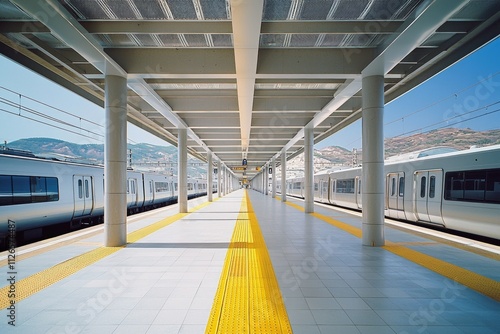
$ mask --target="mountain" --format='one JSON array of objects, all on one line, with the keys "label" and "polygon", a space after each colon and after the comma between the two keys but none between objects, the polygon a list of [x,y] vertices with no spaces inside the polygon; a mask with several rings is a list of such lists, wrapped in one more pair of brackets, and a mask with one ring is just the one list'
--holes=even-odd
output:
[{"label": "mountain", "polygon": [[[469,129],[446,128],[409,136],[389,138],[385,140],[385,149],[386,157],[412,152],[427,148],[439,146],[449,146],[460,150],[467,149],[473,146],[488,146],[500,143],[500,130],[476,131]],[[104,159],[104,148],[102,144],[77,144],[55,139],[45,138],[29,138],[15,141],[8,144],[8,148],[30,151],[37,155],[48,155],[53,157],[79,159],[95,163],[102,164]],[[177,148],[173,146],[160,146],[141,143],[139,144],[129,144],[127,148],[131,150],[134,169],[147,170],[153,170],[177,174]],[[314,160],[315,172],[336,167],[357,165],[361,164],[361,149],[355,153],[337,145],[314,151]],[[304,163],[303,153],[287,163],[288,177],[302,176]],[[196,159],[190,157],[187,161],[190,165],[188,175],[192,177],[205,177],[207,168]]]},{"label": "mountain", "polygon": [[[54,158],[65,160],[98,164],[103,164],[104,160],[104,144],[78,144],[50,138],[27,138],[8,143],[8,148],[33,152],[34,155]],[[151,170],[176,174],[177,172],[177,148],[173,146],[161,146],[142,143],[137,144],[128,144],[127,146],[131,153],[132,165],[136,170]],[[189,177],[201,177],[206,175],[206,167],[200,164],[199,159],[188,158],[188,164],[191,164],[188,173]]]},{"label": "mountain", "polygon": [[[385,141],[385,154],[386,158],[400,154],[408,153],[428,148],[439,146],[446,146],[461,150],[467,149],[473,146],[481,147],[500,144],[500,130],[476,131],[469,129],[445,128],[425,133],[402,137],[387,138]],[[314,166],[315,172],[327,169],[341,166],[348,167],[361,164],[362,151],[358,148],[357,152],[350,151],[342,147],[336,146],[330,146],[322,149],[314,151]],[[303,175],[304,161],[303,154],[301,154],[287,163],[288,177],[298,177]]]},{"label": "mountain", "polygon": [[407,153],[427,148],[438,146],[447,146],[455,148],[459,150],[467,149],[473,146],[481,147],[500,144],[500,130],[476,131],[470,129],[448,128],[435,130],[422,134],[416,134],[411,136],[390,138],[385,140],[385,149],[386,157],[393,156],[398,154]]}]

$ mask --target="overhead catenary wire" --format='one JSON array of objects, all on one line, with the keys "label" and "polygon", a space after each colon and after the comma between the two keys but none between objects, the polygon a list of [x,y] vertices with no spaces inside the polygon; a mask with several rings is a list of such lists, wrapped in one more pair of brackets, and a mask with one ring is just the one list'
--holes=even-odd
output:
[{"label": "overhead catenary wire", "polygon": [[38,120],[24,115],[20,115],[10,111],[0,108],[0,111],[10,114],[27,119],[35,122],[53,127],[64,131],[79,135],[87,138],[96,140],[96,139],[90,136],[74,131],[57,126],[53,124],[49,124],[49,123]]},{"label": "overhead catenary wire", "polygon": [[[103,135],[93,131],[84,129],[80,126],[75,125],[65,121],[63,121],[55,117],[47,115],[43,113],[27,107],[19,106],[19,114],[9,112],[10,114],[18,116],[22,116],[21,111],[27,112],[34,115],[52,122],[72,128],[75,128],[80,130],[84,130],[95,135],[99,136],[104,137]],[[13,102],[0,97],[0,102],[12,107],[17,107],[17,105]],[[45,122],[38,122],[50,126],[54,124]],[[33,121],[38,121],[37,119],[28,117],[23,118],[29,119]],[[60,126],[54,126],[55,127],[62,130],[67,130]],[[69,131],[75,134],[79,134],[77,132]],[[2,111],[6,111],[4,108]]]},{"label": "overhead catenary wire", "polygon": [[57,111],[76,118],[78,119],[82,119],[91,124],[99,126],[103,126],[100,124],[95,122],[88,119],[82,118],[81,116],[77,115],[74,114],[59,108],[53,106],[41,101],[27,96],[14,91],[0,85],[0,89],[2,89],[11,93],[18,95],[20,100],[19,105],[21,105],[21,97],[26,98],[24,99],[30,100],[37,103]]},{"label": "overhead catenary wire", "polygon": [[455,98],[464,92],[485,82],[491,79],[500,74],[500,72],[493,73],[495,74],[490,75],[483,79],[476,82],[471,85],[464,88],[445,97],[421,108],[406,115],[404,115],[394,120],[388,122],[384,124],[384,126],[404,120],[404,119],[424,111],[441,103],[452,98]]},{"label": "overhead catenary wire", "polygon": [[[452,98],[456,98],[464,92],[481,84],[492,79],[500,74],[500,72],[496,72],[483,78],[472,84],[443,98],[429,104],[422,108],[418,109],[391,121],[384,123],[384,127],[385,126],[398,122],[403,122],[409,117],[414,115],[425,111],[443,102]],[[464,115],[484,109],[496,104],[500,102],[497,101],[489,105],[484,106],[462,114],[448,118],[447,118],[440,122],[415,130],[405,131],[393,137],[399,137],[407,135],[414,133],[421,132],[422,134],[422,130],[435,125],[443,123],[455,118],[459,117],[463,117]],[[490,112],[470,118],[451,124],[438,128],[439,129],[455,125],[464,122],[490,115],[496,112]],[[362,140],[362,136],[351,142],[346,145],[350,146],[353,144]],[[423,133],[428,132],[437,129],[431,129]]]},{"label": "overhead catenary wire", "polygon": [[[56,107],[36,99],[24,95],[2,86],[0,86],[0,89],[16,95],[19,97],[19,102],[16,102],[7,98],[0,97],[0,104],[2,103],[10,107],[17,109],[17,112],[13,112],[6,109],[0,108],[0,111],[51,127],[74,134],[103,143],[104,141],[105,135],[88,129],[82,126],[82,121],[99,128],[104,129],[104,125],[91,120]],[[22,99],[26,99],[51,109],[57,113],[61,113],[68,116],[75,118],[80,125],[76,125],[62,120],[54,116],[50,116],[42,112],[22,105]],[[23,111],[46,120],[46,121],[31,117],[22,114]],[[127,141],[137,145],[137,142],[127,137]],[[90,134],[99,137],[99,139],[89,135]]]}]

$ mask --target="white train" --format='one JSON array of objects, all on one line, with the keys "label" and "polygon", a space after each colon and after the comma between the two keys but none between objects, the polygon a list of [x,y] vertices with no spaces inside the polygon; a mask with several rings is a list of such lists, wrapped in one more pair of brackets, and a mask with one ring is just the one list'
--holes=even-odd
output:
[{"label": "white train", "polygon": [[[83,224],[99,223],[103,221],[104,208],[104,171],[102,166],[57,161],[29,156],[12,155],[3,150],[0,154],[0,246],[4,247],[8,231],[8,221],[14,222],[17,235],[19,240],[33,240],[41,237],[44,228],[67,222],[70,230],[78,228]],[[177,199],[178,191],[177,178],[156,173],[146,173],[127,170],[127,209],[129,214],[154,208],[171,203]],[[188,198],[207,195],[207,181],[203,179],[188,179]],[[217,192],[217,184],[215,180],[212,186],[212,192]]]},{"label": "white train", "polygon": [[[385,215],[392,218],[414,222],[426,223],[441,226],[445,228],[500,239],[500,145],[478,148],[461,151],[441,153],[439,149],[426,150],[411,159],[396,161],[386,160],[385,165]],[[341,170],[321,172],[314,176],[314,197],[315,201],[356,209],[362,209],[361,189],[362,185],[362,172],[360,167]],[[288,195],[304,197],[304,185],[303,178],[286,180],[286,191]]]}]

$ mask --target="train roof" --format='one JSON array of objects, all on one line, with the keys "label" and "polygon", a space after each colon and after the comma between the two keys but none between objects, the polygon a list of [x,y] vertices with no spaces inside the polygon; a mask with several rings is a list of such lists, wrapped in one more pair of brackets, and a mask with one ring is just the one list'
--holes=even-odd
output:
[{"label": "train roof", "polygon": [[[426,150],[417,151],[417,152],[426,151],[434,154],[423,154],[419,156],[414,157],[405,160],[401,159],[386,159],[385,162],[387,164],[397,164],[407,162],[415,161],[416,159],[420,160],[440,158],[442,157],[457,156],[481,152],[496,151],[500,151],[500,145],[491,145],[493,146],[479,147],[472,147],[468,149],[462,150],[455,150],[447,152],[446,150],[438,151],[440,150],[429,151],[436,148],[429,149],[428,151]],[[361,166],[355,167],[344,169],[342,171],[356,170],[361,168]],[[329,172],[335,172],[334,170]]]},{"label": "train roof", "polygon": [[0,146],[0,154],[15,156],[30,157],[37,157],[30,151],[23,150],[17,149],[12,149],[5,146]]},{"label": "train roof", "polygon": [[472,147],[468,149],[462,150],[456,150],[447,152],[444,150],[440,151],[436,149],[434,152],[430,151],[429,152],[434,154],[423,154],[419,156],[413,158],[402,160],[404,159],[398,160],[386,159],[385,163],[399,163],[409,161],[413,161],[416,159],[432,159],[436,158],[454,156],[458,156],[473,153],[482,152],[495,151],[500,150],[500,145],[491,145],[493,146],[479,147]]},{"label": "train roof", "polygon": [[417,159],[429,156],[450,153],[460,151],[455,148],[446,146],[440,146],[424,149],[419,150],[412,152],[401,154],[394,156],[388,157],[385,162],[401,161]]},{"label": "train roof", "polygon": [[28,159],[41,161],[63,163],[79,165],[94,167],[103,167],[103,165],[97,162],[91,161],[84,159],[79,159],[75,157],[65,156],[65,155],[53,153],[54,154],[48,154],[36,155],[29,151],[19,150],[4,147],[0,149],[0,156],[22,159]]}]

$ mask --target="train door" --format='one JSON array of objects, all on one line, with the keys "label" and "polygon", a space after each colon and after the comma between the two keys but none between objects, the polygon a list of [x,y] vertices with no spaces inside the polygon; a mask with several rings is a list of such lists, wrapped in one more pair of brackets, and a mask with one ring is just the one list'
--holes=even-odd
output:
[{"label": "train door", "polygon": [[418,220],[430,222],[439,224],[443,224],[441,209],[441,205],[443,177],[443,170],[427,170],[425,171],[416,171],[415,174],[415,212]]},{"label": "train door", "polygon": [[90,176],[74,175],[74,217],[84,216],[92,214],[94,202],[92,177]]},{"label": "train door", "polygon": [[154,203],[154,198],[155,194],[154,189],[154,181],[150,179],[147,185],[145,183],[146,190],[145,188],[145,192],[146,204],[150,204]]},{"label": "train door", "polygon": [[127,181],[127,200],[128,206],[133,207],[137,205],[137,179],[129,178]]},{"label": "train door", "polygon": [[361,178],[358,176],[357,175],[355,179],[355,183],[356,203],[358,208],[361,209],[362,207],[362,202],[361,183]]},{"label": "train door", "polygon": [[386,202],[387,208],[389,212],[388,215],[394,218],[405,219],[404,208],[404,184],[405,186],[404,172],[397,172],[395,173],[388,173],[386,180]]},{"label": "train door", "polygon": [[328,201],[328,190],[329,180],[327,179],[325,180],[321,180],[320,183],[320,194],[321,202],[323,202],[327,203]]},{"label": "train door", "polygon": [[335,203],[336,195],[335,197],[336,189],[336,179],[330,179],[330,190],[329,203],[331,204],[335,204]]}]

